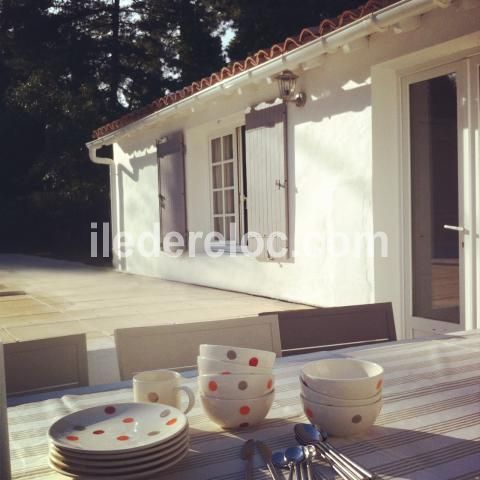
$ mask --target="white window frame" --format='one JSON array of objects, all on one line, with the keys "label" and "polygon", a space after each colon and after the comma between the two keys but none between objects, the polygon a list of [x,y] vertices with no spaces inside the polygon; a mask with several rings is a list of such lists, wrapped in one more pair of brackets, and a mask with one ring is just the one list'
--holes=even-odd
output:
[{"label": "white window frame", "polygon": [[[244,211],[246,207],[248,211],[247,195],[246,197],[244,186],[247,180],[243,173],[244,167],[246,167],[246,162],[245,153],[242,140],[242,131],[245,127],[245,123],[236,127],[235,131],[237,147],[236,149],[237,155],[237,170],[238,180],[237,184],[238,194],[237,200],[238,212],[238,224],[239,230],[238,234],[240,239],[247,234],[247,225],[245,224]],[[248,221],[248,212],[247,214],[247,223]]]},{"label": "white window frame", "polygon": [[[218,130],[208,136],[208,166],[209,170],[210,226],[211,232],[215,231],[215,226],[214,219],[216,216],[223,217],[234,216],[236,228],[236,240],[231,240],[221,241],[215,240],[209,243],[212,250],[241,253],[240,243],[244,233],[243,206],[246,201],[243,190],[243,162],[245,161],[242,146],[240,141],[242,125],[236,124],[224,129]],[[214,189],[213,165],[224,165],[223,154],[223,136],[232,135],[233,161],[233,179],[234,201],[234,214],[214,214],[214,191],[225,191],[225,187],[218,189]],[[212,161],[213,154],[212,147],[212,141],[218,138],[222,139],[221,144],[222,160],[214,164]],[[224,182],[224,170],[222,167],[222,186]],[[221,201],[224,202],[224,196]]]}]

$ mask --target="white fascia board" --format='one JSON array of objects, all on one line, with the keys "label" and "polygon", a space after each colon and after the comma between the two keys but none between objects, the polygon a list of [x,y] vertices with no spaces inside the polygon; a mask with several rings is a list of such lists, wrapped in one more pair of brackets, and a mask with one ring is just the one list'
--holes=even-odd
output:
[{"label": "white fascia board", "polygon": [[191,109],[194,105],[216,96],[224,95],[229,91],[233,92],[259,80],[273,76],[283,69],[300,69],[305,62],[325,54],[334,52],[345,45],[354,42],[372,34],[387,29],[405,18],[421,15],[441,6],[444,8],[450,4],[450,0],[402,0],[377,12],[372,13],[315,40],[283,54],[251,69],[224,80],[203,90],[134,122],[100,138],[87,143],[88,148],[112,143],[115,137],[122,136],[135,129],[141,128],[163,119],[184,109]]}]

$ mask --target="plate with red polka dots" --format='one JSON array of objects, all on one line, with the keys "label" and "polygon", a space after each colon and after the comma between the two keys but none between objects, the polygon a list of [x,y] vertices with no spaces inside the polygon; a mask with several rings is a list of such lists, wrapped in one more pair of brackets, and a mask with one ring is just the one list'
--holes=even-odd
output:
[{"label": "plate with red polka dots", "polygon": [[186,416],[176,408],[167,405],[146,403],[120,403],[89,408],[72,413],[56,421],[50,428],[48,434],[51,442],[58,448],[62,450],[101,454],[122,453],[145,449],[174,440],[183,433],[188,424]]},{"label": "plate with red polka dots", "polygon": [[183,432],[173,439],[155,446],[128,452],[100,453],[90,453],[82,451],[75,451],[62,449],[51,443],[49,445],[49,452],[51,457],[73,465],[77,463],[84,465],[97,465],[101,463],[112,463],[120,461],[124,464],[135,463],[142,459],[142,461],[151,458],[159,456],[183,443],[188,442],[189,438],[188,427]]},{"label": "plate with red polka dots", "polygon": [[188,444],[177,451],[176,456],[172,458],[162,459],[155,463],[149,466],[139,465],[138,470],[128,473],[122,468],[120,473],[113,473],[113,469],[111,470],[103,468],[92,471],[91,469],[84,469],[66,468],[62,467],[51,458],[49,458],[49,466],[55,471],[65,476],[75,478],[80,478],[83,480],[98,480],[101,478],[105,480],[136,480],[158,478],[154,476],[168,469],[169,469],[184,459],[189,452]]},{"label": "plate with red polka dots", "polygon": [[143,455],[139,456],[135,464],[128,463],[122,460],[114,461],[95,462],[92,466],[91,462],[88,466],[85,462],[74,462],[60,460],[50,453],[49,460],[50,464],[65,472],[75,473],[80,476],[85,475],[98,475],[106,472],[110,475],[120,475],[133,474],[141,471],[155,469],[165,465],[169,465],[179,457],[182,452],[189,449],[189,445],[188,441],[183,440],[180,444],[176,444],[173,448],[165,452],[146,458]]}]

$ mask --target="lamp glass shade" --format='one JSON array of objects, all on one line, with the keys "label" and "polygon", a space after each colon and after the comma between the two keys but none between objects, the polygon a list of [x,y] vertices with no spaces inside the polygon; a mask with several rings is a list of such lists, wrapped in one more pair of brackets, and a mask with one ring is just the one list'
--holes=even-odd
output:
[{"label": "lamp glass shade", "polygon": [[275,77],[278,83],[279,93],[281,98],[285,100],[290,100],[293,96],[295,91],[296,83],[298,76],[289,70],[283,71]]}]

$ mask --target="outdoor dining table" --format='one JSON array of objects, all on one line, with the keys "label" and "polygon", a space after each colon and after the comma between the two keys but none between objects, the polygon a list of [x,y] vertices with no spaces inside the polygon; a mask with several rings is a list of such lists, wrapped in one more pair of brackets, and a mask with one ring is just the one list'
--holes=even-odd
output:
[{"label": "outdoor dining table", "polygon": [[[365,433],[354,438],[329,440],[340,450],[385,479],[434,480],[469,480],[480,479],[480,330],[438,336],[432,339],[385,343],[332,351],[291,356],[277,359],[275,367],[276,383],[275,401],[267,419],[254,429],[223,431],[205,416],[197,396],[196,406],[188,415],[190,427],[190,453],[180,463],[154,478],[165,480],[240,480],[244,478],[244,462],[240,458],[240,449],[245,439],[252,438],[263,441],[274,450],[295,445],[293,426],[299,422],[306,422],[300,402],[298,377],[301,367],[307,362],[333,356],[347,356],[377,362],[385,368],[383,409],[374,426]],[[131,388],[121,388],[113,391],[64,396],[9,408],[10,442],[13,479],[38,479],[45,480],[66,478],[50,469],[47,462],[48,452],[47,429],[57,418],[79,409],[115,402],[128,402],[133,400]],[[255,480],[270,479],[269,474],[260,456],[255,455]],[[196,378],[188,378],[185,383],[196,389]]]}]

